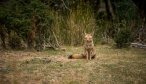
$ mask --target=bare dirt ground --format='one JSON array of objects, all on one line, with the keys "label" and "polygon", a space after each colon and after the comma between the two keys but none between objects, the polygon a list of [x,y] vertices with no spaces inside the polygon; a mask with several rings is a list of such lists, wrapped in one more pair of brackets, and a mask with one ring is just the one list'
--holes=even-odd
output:
[{"label": "bare dirt ground", "polygon": [[115,49],[108,46],[103,46],[99,45],[96,47],[97,55],[96,59],[89,61],[88,61],[84,59],[68,59],[67,56],[68,54],[77,53],[81,53],[82,51],[82,47],[66,47],[67,50],[65,52],[61,51],[55,51],[49,50],[41,52],[31,51],[0,51],[0,84],[146,84],[146,50],[140,49]]}]

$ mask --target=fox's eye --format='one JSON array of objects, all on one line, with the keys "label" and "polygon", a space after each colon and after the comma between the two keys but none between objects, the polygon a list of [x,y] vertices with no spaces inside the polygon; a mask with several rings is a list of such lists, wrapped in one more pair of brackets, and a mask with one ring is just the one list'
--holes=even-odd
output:
[{"label": "fox's eye", "polygon": [[92,39],[91,35],[89,38],[90,39]]}]

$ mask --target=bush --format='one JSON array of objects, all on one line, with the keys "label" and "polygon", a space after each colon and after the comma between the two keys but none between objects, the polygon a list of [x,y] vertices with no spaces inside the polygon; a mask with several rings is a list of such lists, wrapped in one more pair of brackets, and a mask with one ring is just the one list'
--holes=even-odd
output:
[{"label": "bush", "polygon": [[126,29],[123,29],[119,31],[116,35],[114,39],[114,40],[116,43],[116,47],[119,48],[128,47],[129,46],[132,39],[131,37],[131,33],[130,30]]},{"label": "bush", "polygon": [[20,37],[19,37],[15,35],[11,37],[9,41],[9,46],[13,49],[20,49],[21,47],[21,41]]}]

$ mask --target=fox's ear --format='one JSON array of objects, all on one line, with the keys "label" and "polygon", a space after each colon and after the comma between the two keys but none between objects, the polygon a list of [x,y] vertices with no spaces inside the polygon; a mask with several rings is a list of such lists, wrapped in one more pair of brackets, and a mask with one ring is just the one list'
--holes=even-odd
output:
[{"label": "fox's ear", "polygon": [[84,35],[88,35],[87,34],[84,30]]},{"label": "fox's ear", "polygon": [[94,36],[94,31],[92,31],[91,35]]}]

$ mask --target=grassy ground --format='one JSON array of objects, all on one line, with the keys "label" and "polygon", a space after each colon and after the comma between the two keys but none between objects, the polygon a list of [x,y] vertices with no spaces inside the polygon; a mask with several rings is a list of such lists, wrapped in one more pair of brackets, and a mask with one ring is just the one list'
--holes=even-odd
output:
[{"label": "grassy ground", "polygon": [[114,49],[108,46],[103,46],[99,45],[96,47],[97,55],[96,59],[89,61],[88,61],[84,59],[67,59],[67,55],[69,54],[76,53],[81,53],[82,51],[82,47],[65,47],[68,49],[64,52],[62,51],[48,51],[40,52],[18,51],[8,51],[0,52],[0,58],[1,56],[0,63],[0,84],[146,84],[146,50],[138,49]]}]

